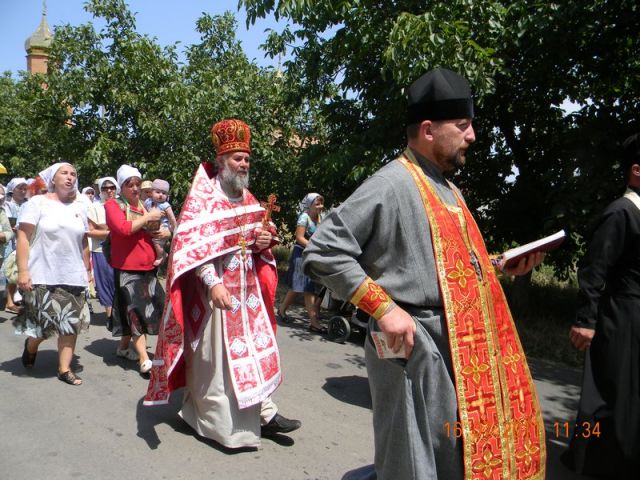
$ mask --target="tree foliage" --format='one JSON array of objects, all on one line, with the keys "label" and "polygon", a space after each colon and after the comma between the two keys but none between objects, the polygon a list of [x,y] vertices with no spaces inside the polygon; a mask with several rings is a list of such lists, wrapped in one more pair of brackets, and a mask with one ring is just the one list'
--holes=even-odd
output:
[{"label": "tree foliage", "polygon": [[247,59],[236,36],[236,22],[231,12],[220,16],[201,15],[195,26],[201,37],[200,42],[186,47],[183,62],[179,57],[176,45],[160,48],[155,39],[137,32],[135,18],[122,0],[90,0],[85,8],[105,25],[98,31],[92,22],[79,26],[63,25],[56,27],[47,76],[24,76],[15,82],[8,74],[0,78],[0,121],[0,159],[12,174],[33,175],[58,159],[67,159],[77,167],[83,185],[98,177],[115,174],[119,165],[126,163],[138,167],[146,178],[165,178],[171,183],[174,202],[178,206],[186,193],[198,162],[214,158],[210,134],[212,123],[231,116],[245,120],[252,127],[252,189],[261,199],[273,191],[279,193],[286,204],[298,196],[288,187],[299,171],[293,168],[298,150],[293,133],[302,112],[283,107],[287,89],[273,69],[259,67]]},{"label": "tree foliage", "polygon": [[[250,23],[269,14],[289,23],[280,32],[271,32],[264,45],[271,55],[289,54],[286,79],[299,90],[293,105],[311,102],[318,106],[319,143],[304,153],[302,162],[310,171],[324,174],[322,189],[342,201],[364,177],[397,154],[405,143],[403,88],[429,68],[446,67],[462,73],[474,86],[478,108],[475,123],[478,140],[456,182],[464,189],[469,204],[476,208],[490,247],[496,250],[528,241],[559,228],[567,228],[572,235],[568,247],[550,257],[564,274],[570,270],[590,222],[608,201],[621,193],[621,173],[615,168],[618,142],[636,129],[640,89],[639,38],[635,31],[639,22],[637,2],[622,0],[596,0],[551,2],[476,0],[427,1],[353,0],[241,0]],[[567,115],[560,106],[567,100],[576,103],[578,110]]]}]

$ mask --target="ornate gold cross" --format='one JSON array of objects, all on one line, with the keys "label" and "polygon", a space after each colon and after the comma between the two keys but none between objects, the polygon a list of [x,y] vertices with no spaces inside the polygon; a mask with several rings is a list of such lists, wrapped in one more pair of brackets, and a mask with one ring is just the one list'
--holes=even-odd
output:
[{"label": "ornate gold cross", "polygon": [[247,242],[243,234],[241,234],[239,239],[238,244],[241,248],[241,256],[244,261],[246,257],[247,243]]},{"label": "ornate gold cross", "polygon": [[260,202],[261,207],[265,208],[265,213],[262,221],[263,229],[267,229],[271,220],[272,212],[279,212],[282,208],[276,204],[277,200],[277,196],[273,193],[268,196],[268,202]]}]

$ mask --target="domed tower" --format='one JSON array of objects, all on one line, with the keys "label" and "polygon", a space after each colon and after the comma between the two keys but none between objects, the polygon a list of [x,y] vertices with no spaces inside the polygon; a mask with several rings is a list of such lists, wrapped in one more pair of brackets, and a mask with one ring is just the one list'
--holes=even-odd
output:
[{"label": "domed tower", "polygon": [[41,22],[36,30],[25,42],[25,49],[27,53],[27,69],[30,74],[46,74],[49,52],[53,38],[53,34],[48,26],[46,0],[43,0],[43,6]]}]

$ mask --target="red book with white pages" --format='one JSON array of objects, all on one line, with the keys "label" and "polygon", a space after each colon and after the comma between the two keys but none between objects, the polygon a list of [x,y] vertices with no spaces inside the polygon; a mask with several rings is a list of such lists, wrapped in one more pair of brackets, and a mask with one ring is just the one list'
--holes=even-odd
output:
[{"label": "red book with white pages", "polygon": [[566,237],[565,230],[561,230],[551,235],[543,238],[506,251],[496,260],[503,261],[502,269],[508,269],[517,266],[521,259],[533,253],[540,252],[548,252],[556,249],[562,244]]}]

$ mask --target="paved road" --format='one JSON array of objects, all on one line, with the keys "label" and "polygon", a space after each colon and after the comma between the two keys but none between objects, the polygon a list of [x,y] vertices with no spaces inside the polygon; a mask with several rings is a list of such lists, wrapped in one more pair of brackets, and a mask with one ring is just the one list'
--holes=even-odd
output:
[{"label": "paved road", "polygon": [[[284,383],[273,397],[284,415],[302,420],[304,426],[300,430],[274,440],[265,439],[259,449],[237,453],[227,452],[211,441],[195,436],[176,414],[180,404],[180,395],[175,395],[169,406],[143,407],[141,402],[147,382],[139,376],[134,364],[115,356],[116,341],[104,330],[104,314],[94,315],[91,328],[78,339],[76,368],[82,369],[83,385],[79,387],[68,386],[57,380],[55,339],[42,343],[34,370],[27,376],[20,361],[24,337],[15,336],[7,313],[0,313],[0,479],[183,479],[339,479],[348,471],[373,462],[371,407],[361,343],[358,339],[342,344],[332,343],[320,336],[309,334],[301,320],[279,328],[278,335],[284,370]],[[558,456],[567,440],[555,437],[553,422],[573,421],[580,373],[532,361],[532,367],[545,413],[549,448],[549,480],[569,480],[574,478],[558,464]]]}]

